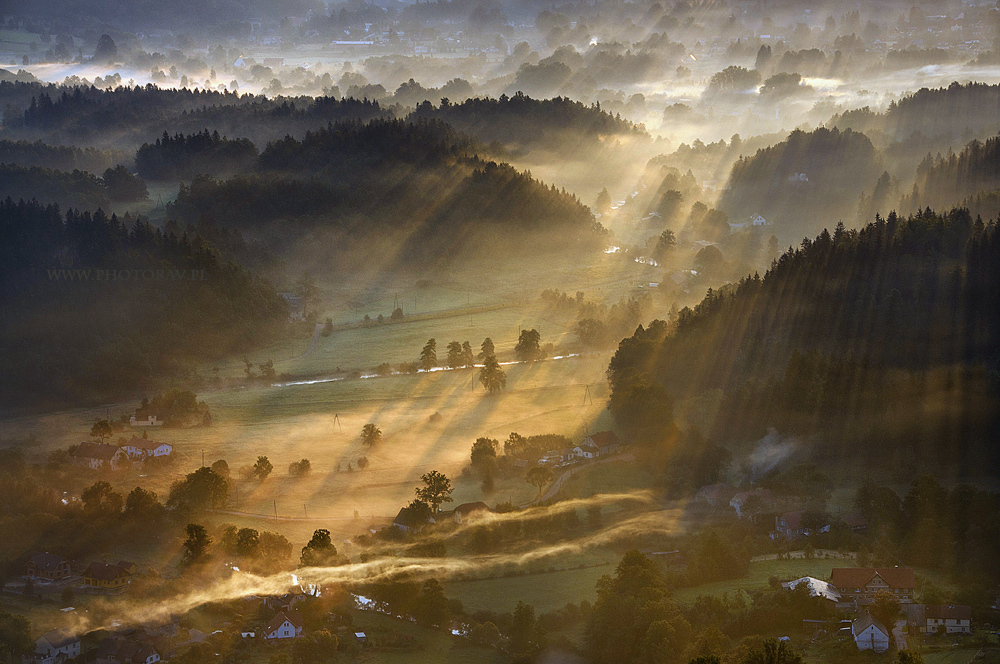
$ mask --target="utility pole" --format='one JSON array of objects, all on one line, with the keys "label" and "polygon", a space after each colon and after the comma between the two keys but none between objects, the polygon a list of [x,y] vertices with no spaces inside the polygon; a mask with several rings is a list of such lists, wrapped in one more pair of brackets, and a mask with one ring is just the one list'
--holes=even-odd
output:
[{"label": "utility pole", "polygon": [[203,449],[202,452],[202,467],[205,467],[205,453]]},{"label": "utility pole", "polygon": [[274,512],[275,520],[277,523],[278,518],[276,506],[276,499],[274,499]]}]

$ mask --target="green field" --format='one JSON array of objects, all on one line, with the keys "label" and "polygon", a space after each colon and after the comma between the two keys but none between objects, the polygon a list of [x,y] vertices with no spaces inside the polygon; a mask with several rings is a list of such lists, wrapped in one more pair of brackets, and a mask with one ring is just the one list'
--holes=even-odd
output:
[{"label": "green field", "polygon": [[502,578],[447,582],[445,586],[446,594],[451,598],[459,599],[466,610],[472,612],[477,610],[510,611],[521,601],[534,606],[536,614],[557,610],[572,602],[577,604],[583,600],[593,602],[596,597],[596,582],[602,575],[614,573],[614,566],[617,562],[616,554],[609,553],[606,557],[610,564],[584,568],[547,572]]},{"label": "green field", "polygon": [[773,576],[783,581],[807,576],[811,576],[822,580],[829,580],[832,569],[836,567],[855,567],[854,558],[818,558],[811,559],[795,558],[788,560],[769,559],[752,561],[747,575],[741,578],[717,582],[689,588],[675,590],[674,596],[677,601],[685,604],[691,603],[700,595],[721,595],[725,593],[733,594],[737,592],[764,589],[769,587],[768,579]]}]

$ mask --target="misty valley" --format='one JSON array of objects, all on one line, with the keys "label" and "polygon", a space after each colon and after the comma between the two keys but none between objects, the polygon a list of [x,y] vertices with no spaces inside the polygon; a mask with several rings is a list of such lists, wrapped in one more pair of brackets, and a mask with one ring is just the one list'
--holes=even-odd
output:
[{"label": "misty valley", "polygon": [[0,20],[0,664],[468,664],[1000,664],[1000,4],[975,0],[591,0],[576,3],[533,0],[3,0]]}]

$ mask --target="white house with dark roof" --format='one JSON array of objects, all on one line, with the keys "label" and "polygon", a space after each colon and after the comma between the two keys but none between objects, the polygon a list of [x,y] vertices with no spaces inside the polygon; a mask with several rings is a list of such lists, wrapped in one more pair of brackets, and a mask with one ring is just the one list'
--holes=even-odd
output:
[{"label": "white house with dark roof", "polygon": [[81,647],[80,639],[71,630],[63,628],[50,631],[44,634],[35,641],[35,651],[34,662],[38,664],[58,664],[66,660],[75,658],[80,655]]}]

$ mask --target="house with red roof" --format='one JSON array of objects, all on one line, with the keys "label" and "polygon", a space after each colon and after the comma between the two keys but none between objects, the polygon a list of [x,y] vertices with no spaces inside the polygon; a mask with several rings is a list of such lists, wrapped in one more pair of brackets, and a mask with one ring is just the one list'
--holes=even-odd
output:
[{"label": "house with red roof", "polygon": [[[915,574],[913,568],[857,568],[833,568],[830,581],[841,594],[844,605],[863,606],[869,604],[877,592],[889,592],[902,604],[912,604],[916,585]],[[838,605],[841,609],[846,607]]]}]

